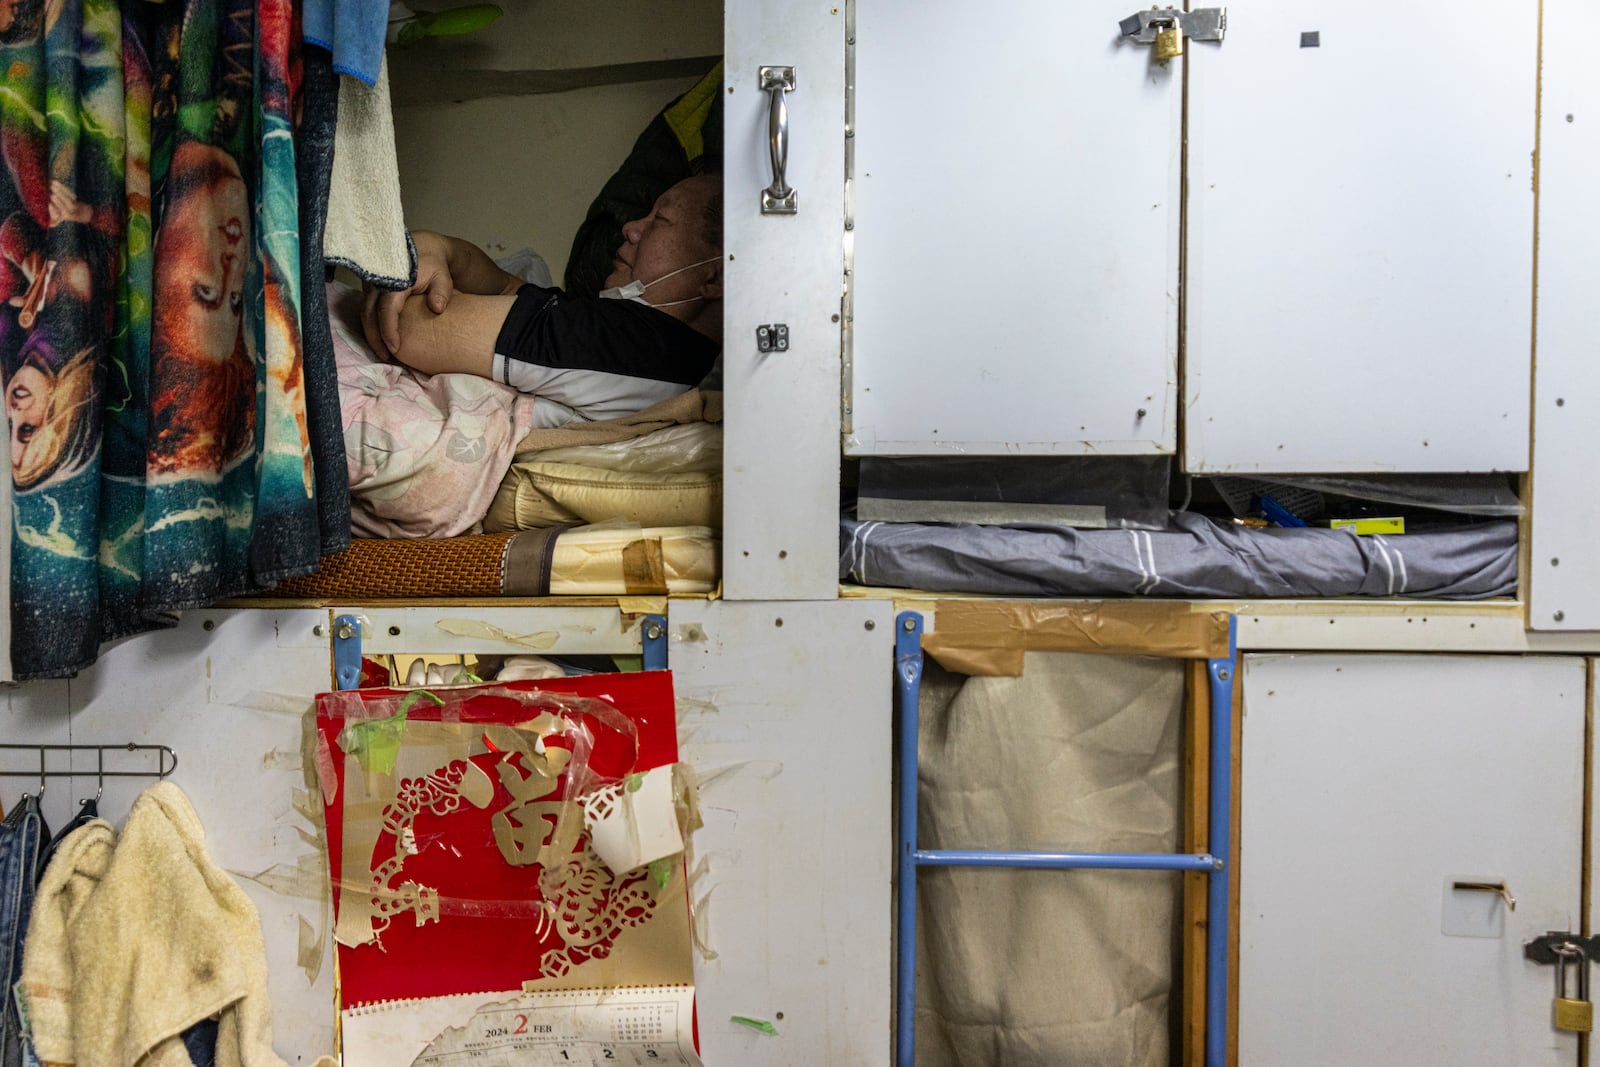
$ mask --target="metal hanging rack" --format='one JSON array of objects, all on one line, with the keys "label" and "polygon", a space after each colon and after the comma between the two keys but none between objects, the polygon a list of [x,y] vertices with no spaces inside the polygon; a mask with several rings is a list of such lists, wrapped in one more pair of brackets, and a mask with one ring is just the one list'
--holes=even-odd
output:
[{"label": "metal hanging rack", "polygon": [[[38,769],[16,770],[0,770],[0,777],[38,777],[40,785],[40,796],[45,791],[46,779],[54,777],[96,777],[102,793],[105,779],[118,777],[165,778],[175,770],[178,762],[175,750],[163,744],[143,744],[130,742],[125,744],[0,744],[0,751],[37,751],[39,759]],[[157,751],[157,768],[153,770],[105,770],[105,754],[109,752],[126,752]],[[48,766],[48,753],[59,751],[91,751],[96,753],[96,766],[95,770],[53,769]]]}]

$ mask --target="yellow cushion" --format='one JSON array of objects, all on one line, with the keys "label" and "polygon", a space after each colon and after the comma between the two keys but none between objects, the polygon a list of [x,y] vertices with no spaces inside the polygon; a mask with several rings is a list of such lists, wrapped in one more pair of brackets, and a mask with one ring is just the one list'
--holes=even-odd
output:
[{"label": "yellow cushion", "polygon": [[605,522],[619,520],[644,526],[701,526],[721,529],[721,472],[680,473],[619,471],[584,465],[536,460],[512,464],[483,522],[486,532]]}]

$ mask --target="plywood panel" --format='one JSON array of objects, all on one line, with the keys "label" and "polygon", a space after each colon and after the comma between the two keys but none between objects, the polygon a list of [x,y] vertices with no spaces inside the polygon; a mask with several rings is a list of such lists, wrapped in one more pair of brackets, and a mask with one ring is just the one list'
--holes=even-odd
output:
[{"label": "plywood panel", "polygon": [[[682,755],[700,774],[705,825],[694,837],[695,865],[706,869],[690,882],[698,919],[716,958],[696,957],[701,1047],[706,1064],[793,1064],[846,1067],[890,1062],[891,734],[892,626],[888,602],[754,604],[674,601],[669,626]],[[728,1021],[735,1015],[770,1020],[780,1033],[774,1038]]]},{"label": "plywood panel", "polygon": [[916,5],[860,4],[856,29],[854,332],[850,369],[852,422],[845,443],[849,454],[1151,453],[1174,449],[1179,166],[1183,61],[1154,65],[1149,48],[1121,40],[1117,24],[1131,8],[1114,0],[1061,4],[1038,0],[1009,4],[1003,15],[985,6],[941,1]]},{"label": "plywood panel", "polygon": [[[725,249],[728,254],[723,344],[725,407],[723,594],[732,599],[827,599],[836,596],[840,402],[840,297],[842,285],[844,5],[810,0],[774,0],[760,4],[726,5]],[[759,195],[773,180],[769,150],[769,96],[759,90],[758,69],[762,66],[793,66],[797,83],[787,102],[789,129],[786,181],[798,194],[798,214],[761,216]],[[761,353],[757,346],[757,326],[780,323],[789,327],[788,351]]]},{"label": "plywood panel", "polygon": [[[1534,142],[1538,0],[1517,0],[1472,13],[1443,0],[1416,0],[1400,9],[1381,0],[1293,1],[1230,10],[1226,41],[1218,48],[1190,47],[1185,462],[1192,471],[1479,471],[1527,469],[1533,228],[1532,155]],[[1583,33],[1566,23],[1560,32],[1578,49]]]},{"label": "plywood panel", "polygon": [[[1586,670],[1580,658],[1318,655],[1245,657],[1240,859],[1239,1063],[1407,1065],[1423,1062],[1565,1065],[1574,1062],[1575,1038],[1551,1028],[1552,972],[1523,961],[1522,943],[1549,930],[1573,929],[1579,918]],[[1458,878],[1504,880],[1517,899],[1514,912],[1487,899],[1476,906],[1498,910],[1504,927],[1494,937],[1447,934],[1446,883]]]},{"label": "plywood panel", "polygon": [[1535,629],[1600,630],[1600,558],[1593,534],[1600,525],[1600,500],[1593,461],[1595,420],[1600,411],[1600,353],[1594,330],[1595,293],[1600,289],[1600,207],[1594,195],[1594,176],[1600,172],[1600,91],[1584,41],[1600,34],[1600,7],[1586,0],[1546,0],[1540,145],[1538,351],[1535,389],[1533,502],[1528,625]]},{"label": "plywood panel", "polygon": [[[98,663],[69,682],[29,683],[8,695],[7,741],[168,744],[180,761],[171,779],[188,797],[205,830],[207,849],[215,862],[235,876],[260,911],[267,956],[276,1048],[292,1063],[307,1063],[333,1048],[331,917],[322,898],[326,879],[312,771],[302,752],[304,719],[311,713],[313,694],[331,687],[328,642],[313,635],[313,625],[328,618],[324,611],[246,611],[187,612],[178,628],[124,640],[105,649]],[[74,753],[72,765],[83,777],[50,780],[45,795],[47,817],[53,828],[63,825],[97,786],[93,753]],[[106,779],[100,813],[120,829],[135,798],[149,780]]]}]

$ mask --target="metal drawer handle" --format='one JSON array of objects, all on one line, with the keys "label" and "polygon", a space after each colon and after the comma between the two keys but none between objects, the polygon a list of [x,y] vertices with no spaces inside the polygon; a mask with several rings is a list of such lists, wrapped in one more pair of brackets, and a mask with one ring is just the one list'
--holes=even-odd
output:
[{"label": "metal drawer handle", "polygon": [[796,88],[794,67],[785,66],[764,66],[759,68],[760,89],[770,94],[769,120],[769,144],[773,177],[772,184],[761,193],[761,214],[795,214],[797,210],[797,193],[787,183],[785,177],[788,147],[788,123],[786,103],[786,94]]}]

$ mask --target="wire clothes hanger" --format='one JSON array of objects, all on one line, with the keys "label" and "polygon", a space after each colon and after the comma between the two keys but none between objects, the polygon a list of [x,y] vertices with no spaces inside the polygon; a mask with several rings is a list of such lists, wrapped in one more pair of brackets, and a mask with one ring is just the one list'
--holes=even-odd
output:
[{"label": "wire clothes hanger", "polygon": [[[24,794],[24,800],[42,798],[49,777],[83,778],[92,775],[97,778],[97,792],[92,801],[85,801],[84,805],[97,804],[103,794],[105,778],[131,777],[164,779],[177,768],[177,755],[171,747],[160,744],[141,744],[131,742],[124,744],[0,744],[0,751],[37,751],[39,758],[38,770],[0,770],[0,777],[39,777],[38,795]],[[105,770],[105,754],[109,752],[156,752],[155,770]],[[51,768],[48,764],[49,752],[95,751],[97,765],[95,771]]]}]

